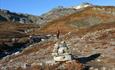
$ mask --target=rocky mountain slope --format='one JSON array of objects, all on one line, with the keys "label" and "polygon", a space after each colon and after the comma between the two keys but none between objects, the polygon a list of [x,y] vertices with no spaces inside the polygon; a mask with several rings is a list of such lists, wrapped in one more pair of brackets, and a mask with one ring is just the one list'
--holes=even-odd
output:
[{"label": "rocky mountain slope", "polygon": [[[87,7],[83,5],[79,9],[75,7],[67,8],[60,7],[60,9],[57,9],[49,12],[49,14],[45,14],[41,16],[42,18],[40,19],[44,20],[45,25],[44,23],[39,29],[39,25],[38,27],[33,26],[35,25],[28,26],[28,24],[24,26],[24,24],[17,24],[19,25],[13,24],[5,24],[7,25],[2,24],[0,25],[2,28],[8,25],[7,27],[8,29],[4,29],[5,32],[6,31],[11,30],[16,32],[25,29],[23,30],[31,29],[33,29],[26,33],[22,33],[26,36],[18,37],[17,35],[17,38],[19,38],[20,42],[25,42],[25,38],[27,41],[31,41],[30,37],[28,36],[31,36],[36,39],[37,38],[43,38],[39,41],[30,43],[29,44],[27,43],[25,48],[20,51],[15,52],[10,55],[8,55],[0,60],[0,69],[3,70],[50,70],[97,70],[115,70],[115,44],[115,7],[113,6],[94,6],[96,5],[87,6]],[[52,55],[51,56],[54,46],[54,44],[60,41],[66,41],[69,46],[70,46],[72,55],[74,59],[75,60],[63,62],[54,62]],[[7,38],[0,37],[1,41],[2,41]],[[15,38],[16,36],[12,37],[9,37],[9,39]],[[40,36],[45,36],[49,38],[44,38]],[[53,17],[56,17],[56,19],[53,19]],[[1,29],[0,29],[1,33],[3,30]],[[59,36],[59,39],[57,39],[57,36]],[[6,22],[4,23],[8,23],[10,22]],[[11,34],[14,35],[15,33]],[[64,13],[65,15],[62,14]],[[13,29],[12,27],[13,25]]]},{"label": "rocky mountain slope", "polygon": [[0,22],[7,21],[19,23],[24,23],[22,24],[26,23],[24,24],[30,23],[34,23],[35,25],[35,23],[38,21],[36,20],[41,18],[39,16],[35,16],[27,14],[24,14],[11,12],[8,10],[0,9]]},{"label": "rocky mountain slope", "polygon": [[65,8],[60,6],[56,8],[55,8],[48,12],[41,15],[42,16],[37,16],[26,14],[16,13],[8,11],[9,10],[0,9],[0,22],[7,21],[16,22],[21,23],[25,24],[23,23],[29,24],[27,23],[32,24],[30,23],[38,24],[42,24],[46,23],[55,19],[59,19],[57,18],[68,15],[79,11],[73,8]]},{"label": "rocky mountain slope", "polygon": [[[102,7],[98,6],[95,6],[91,7],[83,8],[83,10],[79,13],[77,12],[67,16],[62,17],[53,21],[49,22],[44,26],[40,29],[39,30],[35,30],[35,33],[49,33],[47,32],[52,33],[56,33],[59,29],[63,34],[63,32],[67,33],[68,32],[76,32],[80,29],[90,28],[91,27],[96,26],[100,24],[104,24],[108,23],[115,22],[115,7],[110,7],[106,6]],[[107,13],[110,12],[112,13]]]}]

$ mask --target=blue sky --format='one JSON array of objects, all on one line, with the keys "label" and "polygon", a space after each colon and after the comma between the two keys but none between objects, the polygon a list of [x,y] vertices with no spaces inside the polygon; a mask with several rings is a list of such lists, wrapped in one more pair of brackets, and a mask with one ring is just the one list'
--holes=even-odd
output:
[{"label": "blue sky", "polygon": [[108,5],[115,6],[115,0],[0,0],[0,8],[9,10],[13,12],[24,13],[26,13],[36,15],[40,15],[52,9],[53,8],[57,7],[58,6],[66,6],[64,7],[75,6],[81,4],[83,2],[87,2],[91,3],[95,5]]}]

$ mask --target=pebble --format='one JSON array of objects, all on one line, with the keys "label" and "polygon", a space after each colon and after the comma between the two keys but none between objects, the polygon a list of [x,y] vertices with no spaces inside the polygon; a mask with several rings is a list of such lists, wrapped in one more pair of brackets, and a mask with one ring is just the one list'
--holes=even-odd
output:
[{"label": "pebble", "polygon": [[100,70],[97,68],[93,69],[96,70]]},{"label": "pebble", "polygon": [[94,68],[95,67],[90,67],[90,69],[88,70],[93,70]]},{"label": "pebble", "polygon": [[111,69],[114,70],[115,70],[115,66],[114,68]]},{"label": "pebble", "polygon": [[31,66],[41,65],[42,67],[42,63],[32,63]]},{"label": "pebble", "polygon": [[98,59],[96,60],[99,62],[102,60]]},{"label": "pebble", "polygon": [[106,67],[102,67],[101,70],[106,70]]}]

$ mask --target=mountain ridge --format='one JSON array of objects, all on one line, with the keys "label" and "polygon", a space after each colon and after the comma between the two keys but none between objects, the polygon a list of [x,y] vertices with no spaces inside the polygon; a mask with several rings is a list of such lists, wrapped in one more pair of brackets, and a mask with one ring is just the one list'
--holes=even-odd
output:
[{"label": "mountain ridge", "polygon": [[77,7],[81,6],[81,10],[80,8],[78,9],[77,9],[74,7],[65,7],[61,6],[60,8],[60,6],[56,8],[55,8],[48,12],[43,14],[40,16],[38,16],[26,14],[19,13],[11,12],[8,10],[0,9],[0,19],[1,17],[0,22],[8,20],[7,21],[22,23],[29,24],[27,23],[32,24],[37,24],[41,25],[51,21],[59,18],[62,17],[73,14],[73,13],[77,13],[78,11],[78,13],[82,11],[84,8],[93,7],[94,10],[102,11],[108,11],[108,13],[106,12],[106,14],[110,13],[113,13],[111,14],[115,15],[114,8],[113,10],[114,6],[101,6],[95,5],[88,3],[84,3],[82,4],[75,7]]}]

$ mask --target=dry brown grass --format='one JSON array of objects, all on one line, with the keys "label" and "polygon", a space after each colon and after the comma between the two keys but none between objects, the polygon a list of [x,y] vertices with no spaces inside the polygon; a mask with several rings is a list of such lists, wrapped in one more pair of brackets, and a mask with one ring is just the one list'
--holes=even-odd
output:
[{"label": "dry brown grass", "polygon": [[70,62],[68,62],[65,64],[65,68],[67,69],[64,70],[83,70],[84,66],[83,68],[83,65],[78,62],[74,61]]},{"label": "dry brown grass", "polygon": [[[35,33],[42,34],[55,33],[59,30],[60,30],[62,34],[70,32],[76,33],[78,30],[76,29],[80,29],[72,26],[71,27],[72,22],[71,24],[72,21],[81,20],[82,22],[82,19],[87,19],[87,17],[94,16],[95,16],[101,19],[103,24],[104,23],[108,22],[108,20],[115,19],[115,16],[113,16],[109,14],[100,14],[102,13],[97,14],[97,11],[92,10],[92,8],[87,8],[86,10],[79,13],[75,13],[61,18],[50,22],[48,23],[40,29],[39,30],[37,29],[36,28]],[[81,28],[81,32],[82,31],[84,30],[84,31],[88,31],[83,28],[83,30]]]},{"label": "dry brown grass", "polygon": [[1,41],[6,39],[6,41],[13,38],[24,38],[29,36],[29,33],[24,33],[25,30],[30,29],[39,28],[39,26],[31,24],[22,24],[10,22],[4,22],[0,23],[0,41]]},{"label": "dry brown grass", "polygon": [[1,31],[6,30],[10,30],[11,31],[15,30],[22,29],[22,30],[32,28],[39,27],[39,26],[32,24],[23,24],[10,22],[4,22],[0,23],[0,29]]},{"label": "dry brown grass", "polygon": [[[84,65],[80,63],[77,61],[69,61],[65,62],[58,62],[57,64],[49,65],[51,64],[47,64],[40,66],[42,65],[35,65],[31,67],[31,70],[83,70],[84,69]],[[63,68],[59,67],[62,66],[63,66]]]}]

